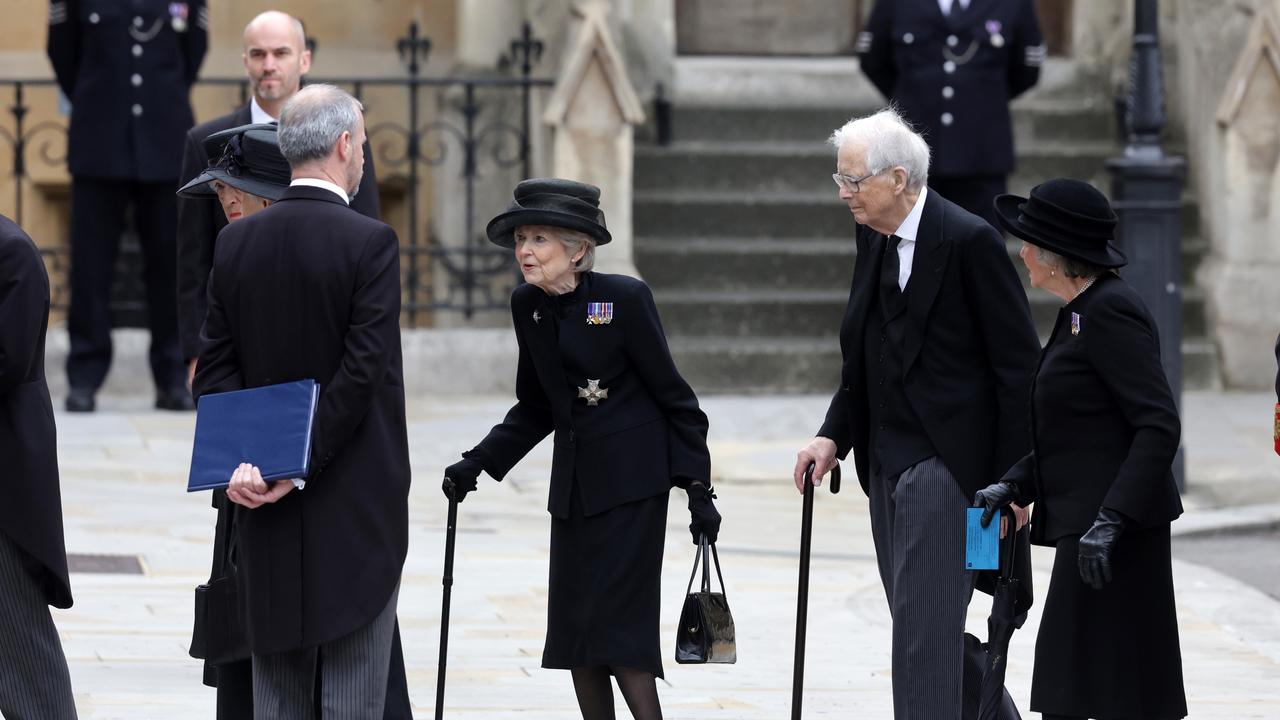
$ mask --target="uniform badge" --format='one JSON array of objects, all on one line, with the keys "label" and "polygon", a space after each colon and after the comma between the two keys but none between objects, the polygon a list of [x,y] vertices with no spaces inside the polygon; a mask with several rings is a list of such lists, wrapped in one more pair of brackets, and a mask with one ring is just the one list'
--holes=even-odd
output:
[{"label": "uniform badge", "polygon": [[1006,43],[1001,33],[1002,29],[1002,23],[998,20],[987,20],[984,27],[990,36],[990,41],[993,47],[1000,48]]},{"label": "uniform badge", "polygon": [[171,20],[171,24],[174,31],[180,33],[185,32],[188,26],[189,8],[188,3],[182,2],[171,2],[168,7]]},{"label": "uniform badge", "polygon": [[587,406],[598,406],[600,400],[608,398],[608,389],[599,387],[600,379],[588,379],[588,385],[586,388],[578,387],[578,398],[587,400]]},{"label": "uniform badge", "polygon": [[1079,335],[1081,328],[1081,317],[1077,312],[1071,312],[1071,332],[1073,336]]},{"label": "uniform badge", "polygon": [[589,325],[606,325],[611,323],[613,318],[613,303],[596,302],[588,303],[586,323]]}]

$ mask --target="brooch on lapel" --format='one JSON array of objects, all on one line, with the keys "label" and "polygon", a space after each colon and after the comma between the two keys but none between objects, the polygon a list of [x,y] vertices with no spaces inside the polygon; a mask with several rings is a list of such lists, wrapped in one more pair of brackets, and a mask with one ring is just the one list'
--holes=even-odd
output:
[{"label": "brooch on lapel", "polygon": [[609,302],[592,302],[588,304],[586,321],[588,325],[606,325],[611,323],[613,319],[613,303]]},{"label": "brooch on lapel", "polygon": [[539,323],[541,318],[540,313],[536,310],[532,313],[532,318],[535,323]]},{"label": "brooch on lapel", "polygon": [[1071,312],[1071,332],[1073,336],[1079,335],[1081,328],[1081,316],[1075,312]]},{"label": "brooch on lapel", "polygon": [[578,387],[578,398],[587,400],[587,406],[598,406],[600,400],[608,398],[608,389],[599,387],[600,380],[596,379],[588,379],[588,385],[586,388]]}]

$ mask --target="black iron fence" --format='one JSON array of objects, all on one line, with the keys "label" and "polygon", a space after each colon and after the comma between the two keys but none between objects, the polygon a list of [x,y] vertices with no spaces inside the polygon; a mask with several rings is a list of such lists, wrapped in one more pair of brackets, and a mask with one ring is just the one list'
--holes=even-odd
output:
[{"label": "black iron fence", "polygon": [[[513,39],[494,73],[468,76],[431,76],[423,73],[431,43],[413,22],[396,46],[406,71],[404,76],[323,78],[309,77],[309,82],[330,82],[346,88],[366,105],[367,132],[384,197],[384,218],[400,231],[404,293],[403,320],[409,327],[431,323],[438,312],[457,313],[468,319],[478,312],[504,309],[518,275],[508,252],[489,244],[483,234],[483,217],[496,208],[477,206],[486,184],[533,175],[531,114],[537,94],[554,85],[552,79],[532,74],[544,47],[525,23],[520,37]],[[0,97],[11,97],[8,122],[0,121],[0,150],[7,144],[11,160],[9,171],[14,219],[21,225],[30,208],[33,162],[56,169],[65,165],[67,125],[63,116],[31,122],[32,109],[43,109],[45,119],[54,113],[33,104],[32,92],[40,93],[42,102],[57,102],[52,79],[0,80]],[[118,324],[135,325],[144,317],[138,246],[127,231],[117,266],[117,284],[113,292],[113,311]],[[65,307],[69,295],[65,283],[69,248],[63,241],[43,247],[51,274],[55,307]],[[238,92],[239,106],[248,102],[249,88],[245,78],[201,78],[195,88]],[[426,223],[423,190],[428,179],[437,185],[433,207],[451,221]]]}]

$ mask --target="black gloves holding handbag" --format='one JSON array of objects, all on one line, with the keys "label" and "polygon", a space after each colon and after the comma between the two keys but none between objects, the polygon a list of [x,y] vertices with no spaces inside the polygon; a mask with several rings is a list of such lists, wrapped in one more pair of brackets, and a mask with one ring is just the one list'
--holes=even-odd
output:
[{"label": "black gloves holding handbag", "polygon": [[721,522],[721,516],[714,506],[713,500],[716,496],[713,491],[700,482],[694,480],[687,489],[688,503],[691,519],[689,527],[695,545],[700,544],[700,536],[705,534],[709,543],[716,543]]},{"label": "black gloves holding handbag", "polygon": [[1080,539],[1078,545],[1078,563],[1081,579],[1095,589],[1100,590],[1112,580],[1112,556],[1117,541],[1131,521],[1119,512],[1102,506],[1092,526]]},{"label": "black gloves holding handbag", "polygon": [[477,480],[483,468],[482,464],[476,459],[469,457],[465,457],[460,461],[447,467],[442,485],[442,490],[446,498],[462,503],[467,494],[477,489]]}]

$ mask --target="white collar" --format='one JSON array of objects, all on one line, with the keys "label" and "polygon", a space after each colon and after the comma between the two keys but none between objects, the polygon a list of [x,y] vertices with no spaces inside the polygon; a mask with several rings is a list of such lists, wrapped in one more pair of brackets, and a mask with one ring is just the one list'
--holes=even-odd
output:
[{"label": "white collar", "polygon": [[954,2],[959,2],[962,10],[966,10],[970,4],[970,0],[939,0],[939,6],[944,16],[949,14],[951,12],[951,8]]},{"label": "white collar", "polygon": [[276,123],[278,119],[268,114],[258,103],[255,96],[251,96],[250,110],[251,114],[251,122],[254,124],[265,124]]},{"label": "white collar", "polygon": [[339,196],[345,204],[349,204],[350,200],[346,192],[337,185],[329,181],[321,179],[320,178],[295,178],[290,182],[290,187],[300,186],[304,186],[320,188],[328,190]]},{"label": "white collar", "polygon": [[924,205],[927,193],[927,188],[922,187],[916,202],[907,216],[897,230],[893,234],[905,241],[914,242],[917,238]]}]

